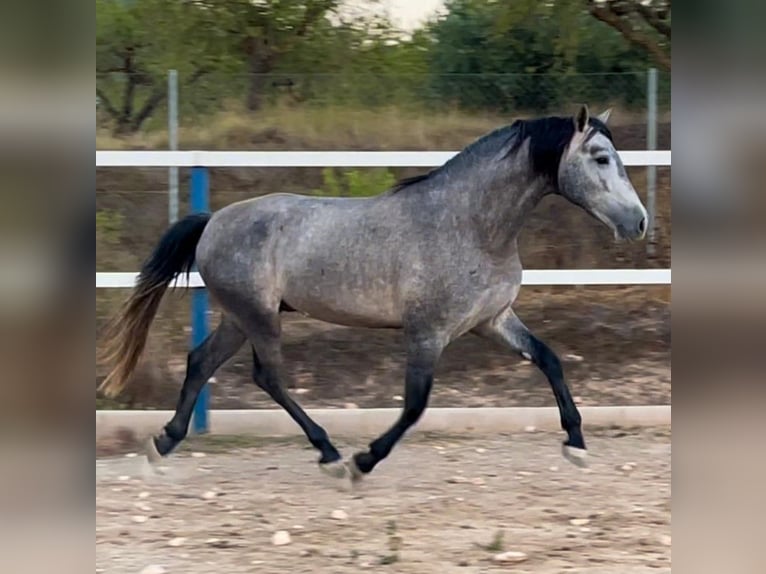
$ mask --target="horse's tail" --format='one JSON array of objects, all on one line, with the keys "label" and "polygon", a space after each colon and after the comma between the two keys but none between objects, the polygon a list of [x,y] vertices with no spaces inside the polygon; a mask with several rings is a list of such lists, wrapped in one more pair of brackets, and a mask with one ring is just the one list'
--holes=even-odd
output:
[{"label": "horse's tail", "polygon": [[182,273],[186,273],[187,279],[195,260],[196,247],[204,229],[210,218],[210,214],[196,214],[188,216],[172,225],[165,233],[151,255],[143,265],[133,292],[120,311],[107,328],[106,335],[107,342],[102,354],[102,360],[114,366],[100,385],[99,390],[109,397],[117,396],[124,388],[144,349],[150,325],[157,311],[160,302],[171,281]]}]

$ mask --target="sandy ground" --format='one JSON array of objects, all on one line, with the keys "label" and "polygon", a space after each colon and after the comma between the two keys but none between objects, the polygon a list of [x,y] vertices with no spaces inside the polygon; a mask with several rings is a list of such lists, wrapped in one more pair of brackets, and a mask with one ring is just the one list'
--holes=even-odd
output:
[{"label": "sandy ground", "polygon": [[[164,475],[151,470],[143,456],[120,456],[96,461],[96,572],[137,573],[152,565],[164,573],[353,573],[364,571],[428,574],[507,572],[548,574],[564,572],[609,573],[670,572],[671,435],[669,430],[591,430],[586,436],[590,450],[590,469],[574,468],[560,456],[560,433],[536,433],[466,438],[415,435],[406,440],[358,487],[320,475],[314,463],[316,455],[301,442],[252,442],[237,440],[188,444],[165,462]],[[492,558],[504,551],[524,552],[527,558],[517,563],[496,562]],[[277,530],[289,530],[291,543],[274,547],[272,537]],[[347,455],[367,441],[337,441]]]}]

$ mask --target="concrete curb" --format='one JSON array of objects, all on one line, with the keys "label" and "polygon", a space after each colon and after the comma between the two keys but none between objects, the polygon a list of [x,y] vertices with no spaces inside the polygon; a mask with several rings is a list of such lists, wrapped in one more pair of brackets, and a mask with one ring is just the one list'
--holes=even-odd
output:
[{"label": "concrete curb", "polygon": [[[540,430],[560,430],[559,411],[554,407],[527,407],[483,408],[429,408],[412,432],[483,433],[516,432],[532,426]],[[302,430],[283,410],[210,410],[210,434],[227,435],[248,435],[270,437],[302,436]],[[400,409],[383,408],[379,409],[309,409],[308,414],[327,430],[331,436],[376,436],[390,426],[400,414]],[[669,426],[671,422],[671,405],[643,406],[580,407],[584,429],[590,426],[615,426],[624,427]],[[96,410],[96,439],[111,436],[120,428],[130,429],[141,437],[156,433],[173,417],[173,411],[122,411]]]}]

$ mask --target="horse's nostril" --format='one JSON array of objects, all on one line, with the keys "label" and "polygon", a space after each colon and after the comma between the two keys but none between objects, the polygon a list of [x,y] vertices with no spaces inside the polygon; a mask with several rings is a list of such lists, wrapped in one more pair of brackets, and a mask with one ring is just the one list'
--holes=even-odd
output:
[{"label": "horse's nostril", "polygon": [[643,234],[646,231],[647,219],[648,218],[644,217],[639,221],[638,227],[639,233]]}]

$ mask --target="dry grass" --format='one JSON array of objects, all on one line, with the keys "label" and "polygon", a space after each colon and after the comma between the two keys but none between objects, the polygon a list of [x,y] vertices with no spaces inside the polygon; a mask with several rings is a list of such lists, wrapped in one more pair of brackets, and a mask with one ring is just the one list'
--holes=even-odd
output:
[{"label": "dry grass", "polygon": [[[180,126],[179,134],[180,147],[201,149],[248,148],[263,144],[275,149],[284,149],[300,144],[309,149],[423,149],[447,145],[461,134],[478,134],[504,122],[504,118],[488,115],[474,116],[455,111],[440,114],[392,107],[379,109],[350,109],[346,107],[291,107],[284,105],[276,106],[256,112],[248,112],[240,107],[232,105],[209,118]],[[167,149],[167,132],[163,131],[138,133],[127,137],[115,137],[105,128],[96,133],[97,149]]]},{"label": "dry grass", "polygon": [[[520,117],[531,117],[534,113],[520,111],[511,115],[500,115],[491,113],[471,114],[455,109],[437,112],[426,109],[396,107],[376,108],[350,108],[346,106],[297,107],[284,104],[272,106],[256,112],[249,112],[236,103],[228,103],[219,113],[203,119],[181,121],[179,140],[181,149],[293,149],[297,146],[307,149],[401,150],[454,149],[456,142],[465,142],[491,129]],[[165,149],[169,146],[166,130],[139,133],[125,137],[116,137],[103,127],[96,132],[96,149]],[[643,115],[615,109],[610,120],[611,125],[640,123],[644,121]],[[607,106],[593,106],[594,114]]]}]

